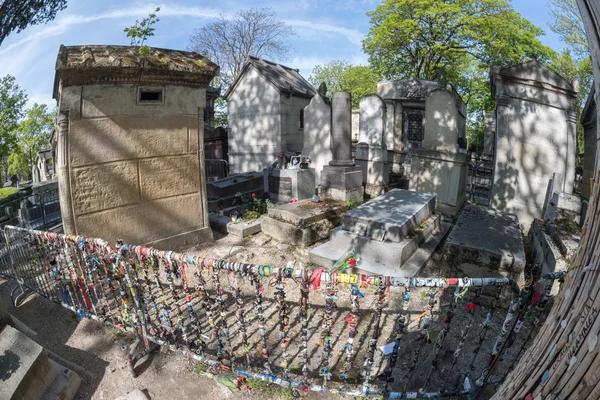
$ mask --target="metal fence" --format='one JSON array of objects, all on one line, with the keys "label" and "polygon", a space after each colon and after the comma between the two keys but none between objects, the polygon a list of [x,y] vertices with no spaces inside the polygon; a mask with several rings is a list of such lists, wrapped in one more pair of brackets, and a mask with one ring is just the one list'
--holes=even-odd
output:
[{"label": "metal fence", "polygon": [[[419,337],[429,340],[429,323],[434,305],[445,296],[450,299],[445,319],[438,324],[443,328],[432,348],[432,365],[419,395],[428,398],[451,396],[468,393],[468,389],[430,391],[436,381],[447,381],[436,365],[450,331],[451,323],[458,304],[471,294],[477,297],[485,287],[496,287],[494,304],[482,323],[481,332],[486,332],[502,288],[512,288],[514,296],[492,348],[481,352],[481,342],[476,354],[486,353],[494,363],[514,334],[514,320],[522,322],[531,284],[520,292],[514,282],[506,278],[416,278],[373,276],[346,273],[345,268],[352,258],[345,259],[335,271],[292,266],[283,268],[234,262],[119,243],[113,248],[104,240],[8,226],[3,230],[9,247],[2,254],[2,273],[18,281],[14,300],[17,305],[24,294],[31,291],[59,303],[73,311],[80,318],[94,318],[134,333],[137,338],[128,358],[131,373],[135,377],[135,362],[158,345],[188,356],[222,372],[234,374],[236,386],[244,386],[244,378],[260,379],[299,391],[320,391],[357,396],[392,398],[416,398],[418,392],[397,387],[392,378],[404,341],[405,326],[413,319],[406,308],[411,300],[411,291],[420,288],[426,294]],[[460,375],[462,379],[471,375],[482,386],[488,384],[490,368],[481,371],[467,370]],[[397,293],[403,306],[391,307],[393,293]],[[419,357],[416,353],[413,366],[407,367],[407,377],[414,373]],[[461,340],[455,353],[459,353],[466,336],[464,328],[458,336]],[[388,342],[388,357],[376,349]]]},{"label": "metal fence", "polygon": [[229,165],[227,161],[223,159],[205,159],[205,174],[208,182],[213,181],[227,177],[229,174]]}]

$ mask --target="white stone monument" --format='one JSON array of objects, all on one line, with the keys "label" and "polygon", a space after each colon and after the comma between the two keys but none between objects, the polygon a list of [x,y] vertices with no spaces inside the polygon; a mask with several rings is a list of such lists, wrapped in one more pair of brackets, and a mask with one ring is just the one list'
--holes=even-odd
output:
[{"label": "white stone monument", "polygon": [[363,181],[366,193],[373,196],[379,196],[388,190],[390,167],[388,161],[388,152],[386,144],[386,105],[382,98],[377,95],[368,95],[363,98],[360,103],[360,119],[359,142],[356,149],[356,162],[363,172]]}]

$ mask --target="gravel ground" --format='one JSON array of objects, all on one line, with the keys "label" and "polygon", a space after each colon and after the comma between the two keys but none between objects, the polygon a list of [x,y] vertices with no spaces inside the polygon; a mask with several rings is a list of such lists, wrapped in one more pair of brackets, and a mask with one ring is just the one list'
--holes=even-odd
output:
[{"label": "gravel ground", "polygon": [[[71,312],[45,299],[32,295],[17,310],[10,305],[10,291],[15,283],[11,281],[0,281],[0,293],[12,314],[38,334],[32,338],[54,353],[84,368],[88,373],[80,374],[84,381],[77,395],[82,399],[113,399],[136,388],[142,389],[153,399],[170,399],[176,393],[178,398],[224,398],[228,396],[226,392],[207,378],[201,377],[193,372],[195,363],[181,356],[155,352],[139,362],[136,368],[139,376],[134,379],[129,374],[126,361],[126,352],[121,347],[130,343],[129,339],[114,329],[90,320],[78,321]],[[428,300],[425,289],[414,289],[408,307],[403,307],[402,290],[393,290],[383,312],[381,337],[377,343],[378,347],[393,340],[393,330],[399,314],[405,315],[407,322],[398,360],[388,389],[396,391],[415,391],[424,386],[427,375],[432,372],[427,391],[443,389],[452,390],[456,388],[461,374],[472,361],[479,336],[485,331],[485,337],[472,365],[476,368],[471,375],[474,381],[490,362],[490,353],[506,314],[506,301],[498,306],[489,329],[484,331],[479,325],[486,317],[495,289],[487,290],[478,298],[480,305],[472,316],[464,306],[475,297],[473,290],[455,303],[452,288],[437,294],[429,331],[433,343],[425,343],[420,335],[421,321],[415,318],[426,310]],[[308,250],[277,242],[259,234],[250,238],[240,239],[230,236],[220,237],[213,243],[187,250],[197,254],[265,265],[285,266],[288,261],[306,262]],[[336,329],[333,333],[332,372],[337,376],[344,354],[340,347],[346,342],[347,332],[342,320],[348,315],[350,298],[347,288],[339,291],[338,307],[334,314]],[[273,349],[270,360],[276,372],[280,371],[281,349],[277,344],[279,336],[274,290],[265,285],[264,304],[269,342]],[[368,309],[374,298],[374,293],[365,292],[365,298],[361,302],[361,314],[358,329],[358,350],[354,363],[354,371],[359,370],[366,353],[373,322],[373,312]],[[317,346],[325,296],[321,290],[310,295],[312,310],[309,328],[311,334],[309,347],[312,351],[310,362],[311,368],[317,369],[323,348]],[[492,375],[503,376],[510,368],[523,347],[524,340],[535,335],[538,327],[532,327],[534,313],[530,311],[524,327]],[[441,330],[447,311],[456,305],[450,331],[436,359],[434,355],[435,339]],[[299,350],[299,324],[293,323],[288,336],[293,337],[289,350],[292,368],[299,368],[301,361],[296,357]],[[281,390],[255,390],[235,395],[241,399],[288,398]],[[239,356],[243,356],[236,319],[233,312],[228,317],[234,351]],[[256,317],[252,303],[254,291],[247,285],[242,285],[246,307],[246,321],[254,321]],[[377,375],[385,370],[388,361],[378,350],[373,367]],[[297,317],[297,290],[288,290],[289,295],[286,299],[295,311],[290,316],[293,322]],[[427,270],[435,276],[436,271],[450,272],[452,268],[435,259]],[[255,326],[248,331],[251,343],[258,343],[260,336]],[[466,331],[465,342],[458,357],[454,359],[462,331]],[[310,392],[305,399],[331,397]],[[415,369],[411,371],[417,350],[419,354]],[[431,370],[433,361],[437,359],[437,369]],[[232,298],[225,297],[226,304],[232,304]],[[222,281],[225,292],[229,290],[227,283]],[[361,378],[355,373],[349,381]],[[213,286],[207,278],[209,291]],[[545,315],[539,315],[540,321],[545,320]],[[491,393],[494,387],[489,387],[486,392]]]}]

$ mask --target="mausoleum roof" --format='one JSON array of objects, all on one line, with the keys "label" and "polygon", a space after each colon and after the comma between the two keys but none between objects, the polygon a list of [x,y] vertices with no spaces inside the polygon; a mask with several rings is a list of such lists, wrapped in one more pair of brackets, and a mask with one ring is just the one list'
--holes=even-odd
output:
[{"label": "mausoleum roof", "polygon": [[148,54],[142,55],[138,54],[138,47],[132,46],[108,45],[97,45],[67,46],[61,45],[58,54],[56,64],[56,77],[54,93],[56,98],[59,80],[63,86],[75,86],[91,84],[112,83],[145,83],[168,84],[197,87],[207,87],[212,79],[219,73],[219,66],[200,54],[192,52],[150,47]]},{"label": "mausoleum roof", "polygon": [[299,70],[256,57],[250,56],[248,60],[224,96],[226,100],[233,91],[241,78],[246,72],[248,68],[253,67],[282,93],[289,93],[295,96],[308,98],[312,98],[317,92],[307,80],[299,74]]},{"label": "mausoleum roof", "polygon": [[[502,79],[506,81],[513,81],[526,84],[542,86],[548,89],[568,92],[574,96],[578,92],[578,88],[566,79],[536,59],[531,60],[518,64],[504,67],[492,66],[490,72],[490,79],[493,88],[497,79]],[[492,94],[495,95],[495,90],[492,90]]]}]

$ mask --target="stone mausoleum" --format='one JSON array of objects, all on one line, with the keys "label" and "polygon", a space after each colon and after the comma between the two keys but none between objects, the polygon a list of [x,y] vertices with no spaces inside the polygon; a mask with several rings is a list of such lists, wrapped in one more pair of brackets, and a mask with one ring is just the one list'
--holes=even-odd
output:
[{"label": "stone mausoleum", "polygon": [[103,45],[99,46],[61,46],[57,57],[54,96],[58,103],[58,124],[55,141],[62,216],[66,233],[104,238],[112,243],[117,239],[136,244],[150,244],[159,248],[176,247],[213,238],[208,219],[204,165],[203,134],[203,118],[206,101],[206,88],[219,70],[218,66],[197,53],[154,48],[146,55],[139,55],[136,47]]},{"label": "stone mausoleum", "polygon": [[534,218],[541,218],[549,183],[555,173],[562,176],[562,181],[554,184],[560,192],[572,193],[575,176],[575,161],[577,152],[576,133],[577,108],[576,103],[578,88],[577,82],[571,83],[538,61],[532,60],[517,65],[502,67],[492,66],[490,73],[492,95],[496,102],[495,121],[495,133],[494,176],[490,206],[499,210],[516,214],[522,227],[527,230]]},{"label": "stone mausoleum", "polygon": [[230,172],[237,173],[260,171],[276,160],[279,154],[289,152],[301,152],[303,148],[304,110],[316,93],[315,89],[300,75],[298,70],[251,56],[224,96],[228,105],[228,115],[229,135],[228,139]]},{"label": "stone mausoleum", "polygon": [[413,78],[378,83],[378,93],[385,103],[386,107],[384,132],[385,138],[384,143],[388,150],[388,161],[391,165],[391,172],[402,174],[404,160],[408,152],[411,157],[411,168],[409,190],[437,194],[436,209],[441,213],[453,216],[459,211],[466,199],[467,157],[465,145],[466,105],[453,87],[443,78],[438,81],[433,81]]}]

